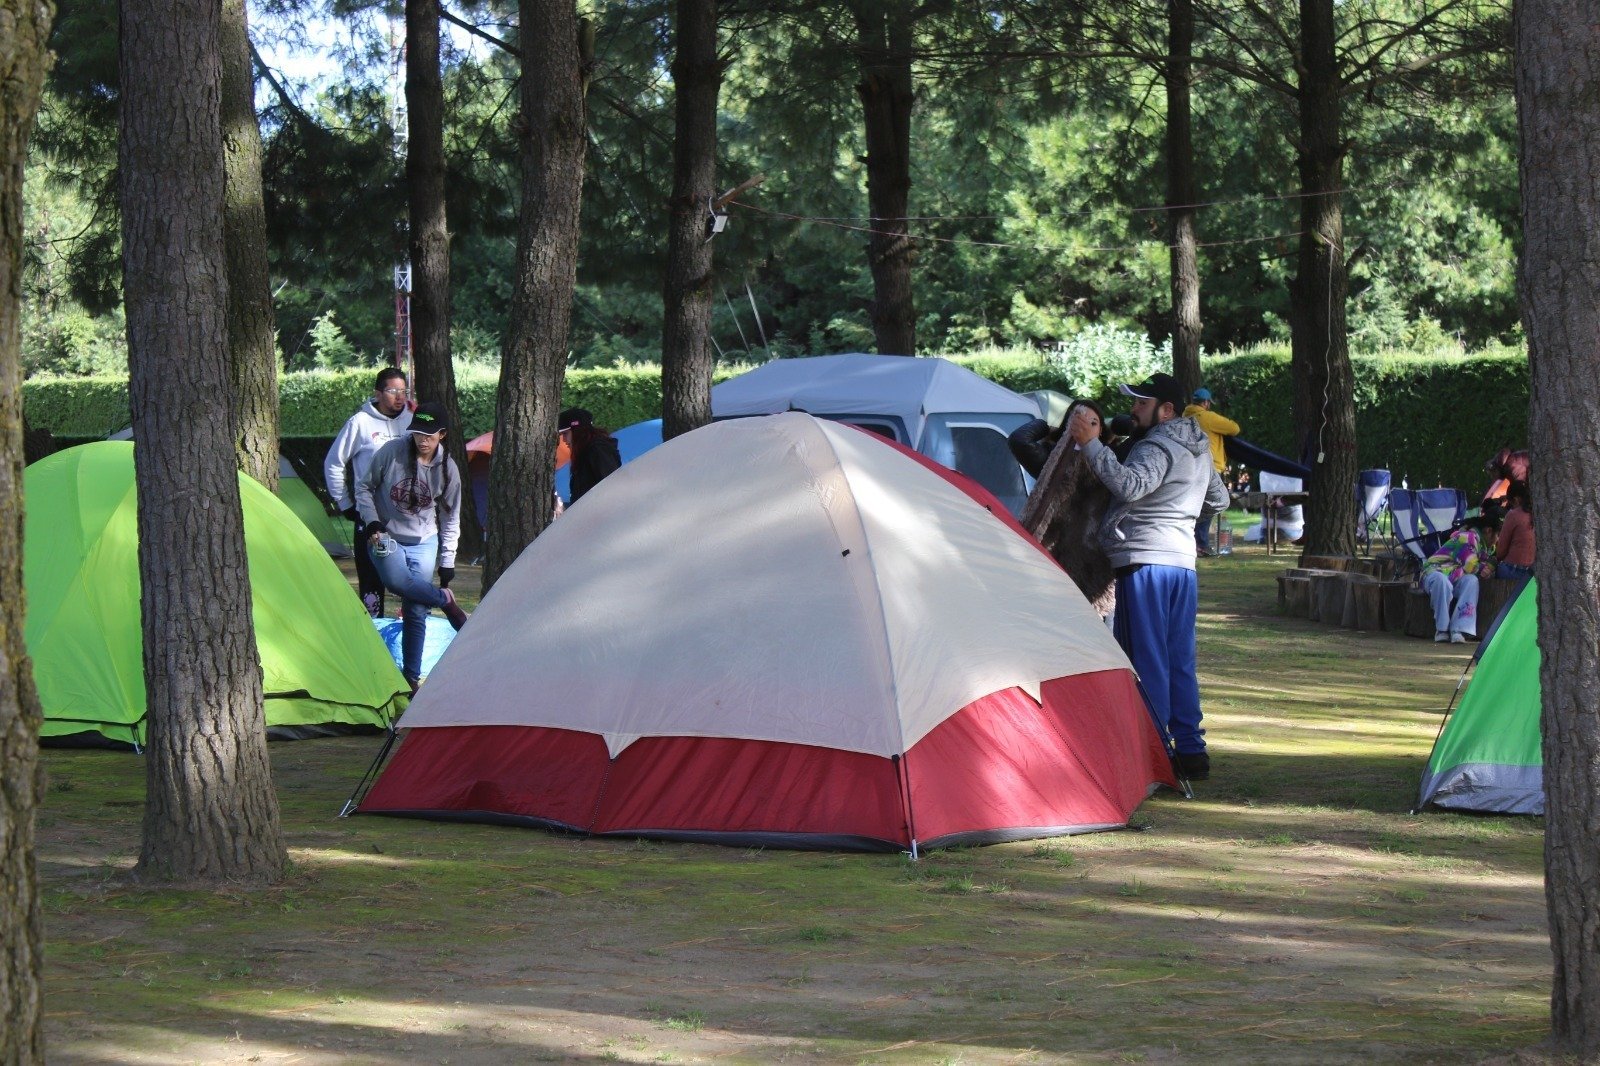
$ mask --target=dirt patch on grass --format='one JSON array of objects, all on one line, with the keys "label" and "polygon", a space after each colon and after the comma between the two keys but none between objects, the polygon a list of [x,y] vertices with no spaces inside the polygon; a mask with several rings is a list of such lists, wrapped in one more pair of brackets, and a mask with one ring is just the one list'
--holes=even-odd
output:
[{"label": "dirt patch on grass", "polygon": [[370,737],[277,744],[271,749],[295,866],[286,884],[255,892],[161,892],[128,886],[121,877],[136,852],[143,787],[138,757],[104,752],[52,752],[39,840],[47,907],[49,1040],[52,1062],[515,1063],[533,1061],[1124,1062],[1529,1061],[1545,1030],[1549,983],[1538,820],[1407,814],[1429,746],[1466,651],[1278,618],[1270,575],[1283,560],[1242,554],[1202,569],[1201,673],[1216,774],[1191,800],[1160,795],[1136,814],[1144,830],[933,854],[914,864],[901,857],[792,853],[573,838],[526,830],[335,815],[378,747]]}]

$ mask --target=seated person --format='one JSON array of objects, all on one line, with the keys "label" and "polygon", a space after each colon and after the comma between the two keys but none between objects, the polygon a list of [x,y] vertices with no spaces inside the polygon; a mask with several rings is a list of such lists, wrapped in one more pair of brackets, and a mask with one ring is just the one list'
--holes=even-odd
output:
[{"label": "seated person", "polygon": [[1265,541],[1269,528],[1275,528],[1277,542],[1298,541],[1304,534],[1304,514],[1302,504],[1304,485],[1302,479],[1262,471],[1257,490],[1268,495],[1264,497],[1262,507],[1263,521],[1247,531],[1244,538],[1247,542],[1258,543]]},{"label": "seated person", "polygon": [[1266,536],[1266,511],[1270,510],[1275,518],[1275,535],[1278,542],[1298,541],[1304,533],[1304,519],[1303,506],[1299,503],[1289,503],[1278,497],[1270,497],[1263,506],[1263,520],[1246,529],[1242,539],[1249,543],[1264,543]]},{"label": "seated person", "polygon": [[1435,619],[1435,642],[1464,643],[1467,637],[1477,635],[1477,605],[1481,580],[1495,575],[1494,549],[1499,528],[1499,519],[1495,511],[1489,510],[1468,520],[1425,561],[1421,576],[1422,587],[1429,595]]},{"label": "seated person", "polygon": [[1495,550],[1497,559],[1496,576],[1504,579],[1525,580],[1534,576],[1535,537],[1531,511],[1531,498],[1526,484],[1520,481],[1511,481],[1504,497],[1510,508],[1505,514]]}]

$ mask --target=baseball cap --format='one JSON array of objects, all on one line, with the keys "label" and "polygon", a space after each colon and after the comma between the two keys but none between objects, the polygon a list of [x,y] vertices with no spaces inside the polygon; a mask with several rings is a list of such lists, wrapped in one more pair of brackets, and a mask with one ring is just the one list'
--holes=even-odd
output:
[{"label": "baseball cap", "polygon": [[413,413],[408,429],[411,434],[430,435],[449,428],[449,420],[444,405],[430,402],[419,405]]},{"label": "baseball cap", "polygon": [[1177,411],[1181,412],[1184,406],[1184,393],[1178,383],[1171,375],[1157,372],[1144,381],[1136,384],[1123,384],[1118,388],[1122,394],[1139,399],[1155,399],[1158,403],[1171,403]]},{"label": "baseball cap", "polygon": [[562,411],[558,417],[558,432],[568,430],[580,426],[593,426],[593,417],[590,411],[579,406]]},{"label": "baseball cap", "polygon": [[1196,389],[1193,395],[1193,399],[1198,402],[1211,401],[1213,397],[1209,389],[1202,387]]}]

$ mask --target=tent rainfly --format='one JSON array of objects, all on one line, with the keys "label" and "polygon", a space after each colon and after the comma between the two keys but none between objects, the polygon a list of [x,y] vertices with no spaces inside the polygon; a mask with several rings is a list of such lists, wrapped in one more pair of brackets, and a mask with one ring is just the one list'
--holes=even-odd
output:
[{"label": "tent rainfly", "polygon": [[[146,717],[133,450],[132,442],[101,442],[67,449],[27,467],[24,584],[28,599],[25,636],[44,712],[41,734],[46,743],[143,744]],[[262,667],[269,738],[281,739],[385,726],[403,705],[408,688],[345,578],[298,517],[259,483],[241,474],[240,480],[256,636]]]},{"label": "tent rainfly", "polygon": [[358,806],[361,812],[529,824],[601,834],[770,846],[891,850],[1020,839],[1119,827],[1153,788],[1177,785],[1127,659],[1067,575],[1002,515],[1000,503],[967,480],[860,430],[796,413],[715,423],[669,442],[623,466],[536,540],[495,585],[406,712],[399,750]]}]

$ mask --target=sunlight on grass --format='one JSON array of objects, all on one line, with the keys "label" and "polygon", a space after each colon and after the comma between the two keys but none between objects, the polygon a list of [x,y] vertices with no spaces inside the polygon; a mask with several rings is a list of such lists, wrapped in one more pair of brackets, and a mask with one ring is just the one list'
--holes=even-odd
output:
[{"label": "sunlight on grass", "polygon": [[395,869],[402,869],[417,865],[419,860],[384,853],[366,852],[324,847],[296,847],[289,850],[293,861],[311,867],[362,866]]}]

